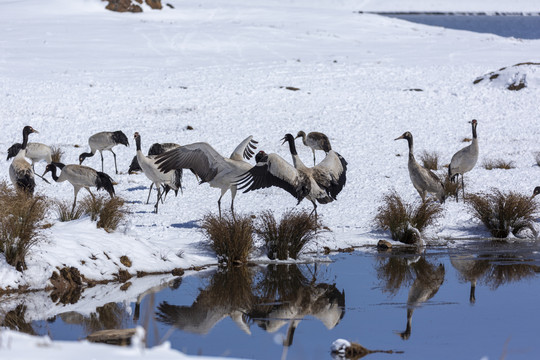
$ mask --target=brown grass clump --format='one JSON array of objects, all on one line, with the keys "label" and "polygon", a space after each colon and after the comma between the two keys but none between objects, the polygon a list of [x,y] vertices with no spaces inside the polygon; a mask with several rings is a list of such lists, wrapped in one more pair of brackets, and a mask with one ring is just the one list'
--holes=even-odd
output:
[{"label": "brown grass clump", "polygon": [[270,259],[274,259],[285,260],[290,258],[297,259],[299,254],[306,245],[317,237],[325,228],[316,217],[311,216],[309,212],[297,210],[290,210],[284,214],[278,224],[272,212],[268,211],[263,212],[258,218],[255,229],[255,233],[264,241],[267,247],[267,254]]},{"label": "brown grass clump", "polygon": [[100,212],[104,205],[105,200],[103,196],[92,197],[88,195],[83,198],[79,206],[85,214],[89,215],[92,221],[97,221],[99,217]]},{"label": "brown grass clump", "polygon": [[92,221],[97,221],[96,227],[102,228],[108,232],[114,232],[125,215],[125,212],[123,208],[124,200],[119,197],[114,197],[106,200],[104,196],[86,196],[81,202],[80,207],[84,213],[89,215]]},{"label": "brown grass clump", "polygon": [[231,265],[247,262],[249,255],[253,248],[253,219],[249,216],[234,216],[230,213],[225,213],[222,217],[211,214],[206,215],[202,221],[201,228],[203,232],[210,241],[212,249],[216,252],[219,262]]},{"label": "brown grass clump", "polygon": [[512,192],[504,193],[494,188],[490,194],[483,193],[470,195],[466,200],[468,207],[472,210],[473,216],[480,220],[495,238],[506,238],[511,231],[515,235],[527,228],[531,228],[535,219],[534,216],[538,209],[536,203],[530,197]]},{"label": "brown grass clump", "polygon": [[64,152],[61,148],[54,146],[51,147],[52,152],[51,157],[53,162],[57,162],[60,163],[62,159]]},{"label": "brown grass clump", "polygon": [[458,177],[455,181],[451,181],[451,180],[447,173],[443,182],[444,192],[445,190],[445,198],[449,198],[451,196],[456,196],[459,190],[460,192],[462,187],[461,184],[461,180],[460,182]]},{"label": "brown grass clump", "polygon": [[123,210],[124,200],[118,197],[114,197],[103,203],[104,204],[99,214],[99,219],[96,224],[98,228],[102,228],[108,232],[112,232],[116,230],[119,224],[124,217],[125,213]]},{"label": "brown grass clump", "polygon": [[54,205],[56,211],[58,215],[59,221],[64,222],[75,220],[79,219],[84,213],[83,208],[77,205],[72,213],[72,204],[68,201],[57,201]]},{"label": "brown grass clump", "polygon": [[424,167],[431,170],[437,170],[438,168],[438,154],[434,152],[431,152],[423,151],[420,156],[420,160],[422,161]]},{"label": "brown grass clump", "polygon": [[406,204],[396,192],[393,191],[383,197],[383,204],[378,208],[378,212],[375,218],[375,222],[377,226],[384,230],[390,230],[392,239],[398,241],[408,244],[418,243],[422,239],[419,239],[419,232],[422,232],[427,226],[431,225],[439,218],[442,213],[443,208],[439,203],[432,201],[428,201],[418,204]]},{"label": "brown grass clump", "polygon": [[5,256],[7,263],[15,267],[18,271],[22,271],[26,269],[25,258],[31,248],[39,242],[40,238],[38,232],[39,228],[39,224],[43,219],[47,209],[47,205],[45,197],[37,195],[30,196],[23,192],[18,192],[8,186],[4,180],[0,184],[0,250]]},{"label": "brown grass clump", "polygon": [[502,159],[497,159],[495,160],[484,160],[482,164],[482,168],[483,167],[487,170],[500,169],[504,169],[506,170],[515,168],[515,164],[511,161],[507,161]]}]

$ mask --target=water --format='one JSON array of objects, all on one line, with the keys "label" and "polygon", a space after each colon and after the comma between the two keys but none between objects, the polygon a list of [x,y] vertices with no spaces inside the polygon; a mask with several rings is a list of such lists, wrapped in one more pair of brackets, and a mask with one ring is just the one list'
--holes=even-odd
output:
[{"label": "water", "polygon": [[371,358],[424,359],[497,359],[505,356],[512,359],[527,359],[540,358],[538,300],[540,289],[540,244],[510,244],[487,241],[458,244],[457,249],[429,248],[421,255],[411,250],[395,250],[391,252],[356,252],[332,256],[334,262],[304,265],[268,265],[219,271],[215,268],[170,282],[156,293],[144,295],[140,304],[119,301],[99,304],[90,316],[71,311],[30,323],[24,322],[24,308],[18,307],[10,312],[12,317],[21,316],[17,326],[29,332],[48,334],[54,339],[81,339],[96,330],[107,328],[127,328],[143,324],[148,330],[148,341],[152,346],[163,340],[171,341],[172,347],[187,353],[260,359],[331,359],[330,348],[332,342],[340,337],[357,342],[371,350],[390,350],[404,354],[374,354]]},{"label": "water", "polygon": [[403,14],[395,15],[393,14],[388,16],[422,24],[434,26],[438,26],[452,29],[465,30],[482,33],[490,33],[505,37],[511,37],[525,39],[540,39],[540,16],[516,16],[518,15],[502,16],[474,15],[439,15],[417,14]]}]

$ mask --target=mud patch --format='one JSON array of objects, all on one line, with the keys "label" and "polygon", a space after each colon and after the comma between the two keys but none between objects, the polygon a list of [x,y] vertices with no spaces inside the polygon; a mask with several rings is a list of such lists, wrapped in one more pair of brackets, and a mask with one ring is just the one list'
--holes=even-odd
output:
[{"label": "mud patch", "polygon": [[56,303],[57,302],[64,304],[75,304],[80,298],[82,290],[83,278],[77,268],[73,267],[65,267],[56,272],[54,272],[49,280],[54,288],[50,295],[52,301]]}]

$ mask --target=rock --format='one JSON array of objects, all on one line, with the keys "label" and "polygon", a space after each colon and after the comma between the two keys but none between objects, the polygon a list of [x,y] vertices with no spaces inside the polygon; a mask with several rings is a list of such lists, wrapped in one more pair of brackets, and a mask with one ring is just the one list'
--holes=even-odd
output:
[{"label": "rock", "polygon": [[93,342],[103,343],[115,345],[131,345],[131,338],[137,333],[135,328],[130,329],[112,329],[97,331],[89,335],[87,338],[88,341]]},{"label": "rock", "polygon": [[507,67],[504,67],[500,69],[481,76],[477,78],[473,81],[473,84],[480,84],[489,85],[502,88],[513,91],[518,91],[527,87],[536,88],[540,88],[540,63],[526,62]]},{"label": "rock", "polygon": [[[127,12],[138,13],[143,11],[141,7],[139,5],[135,4],[134,4],[132,0],[103,0],[109,2],[105,8],[112,11],[119,12]],[[143,0],[137,0],[137,2],[141,4]]]},{"label": "rock", "polygon": [[82,282],[82,277],[78,269],[74,267],[65,267],[56,272],[56,271],[51,275],[50,281],[54,288],[50,295],[53,302],[59,302],[63,304],[75,304],[79,299],[81,294]]},{"label": "rock", "polygon": [[380,250],[384,250],[384,251],[388,250],[392,248],[392,244],[388,241],[384,240],[379,240],[377,244],[377,248]]},{"label": "rock", "polygon": [[[143,0],[101,0],[104,1],[108,1],[108,6],[107,4],[106,9],[117,12],[130,12],[137,13],[143,11],[142,7],[138,5],[143,3]],[[160,10],[163,8],[161,0],[145,0],[145,2],[150,8]]]},{"label": "rock", "polygon": [[161,0],[145,0],[146,4],[150,6],[153,9],[162,9],[162,7]]}]

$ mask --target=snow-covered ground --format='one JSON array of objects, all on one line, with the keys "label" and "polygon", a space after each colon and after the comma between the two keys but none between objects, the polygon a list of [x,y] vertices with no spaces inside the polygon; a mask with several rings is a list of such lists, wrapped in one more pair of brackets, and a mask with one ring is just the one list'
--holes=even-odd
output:
[{"label": "snow-covered ground", "polygon": [[[259,148],[290,159],[287,146],[280,146],[283,135],[301,130],[326,132],[334,148],[348,160],[347,185],[334,203],[319,206],[319,215],[333,231],[311,246],[311,250],[373,243],[382,236],[372,223],[382,195],[394,188],[409,202],[418,198],[407,173],[406,141],[392,141],[406,130],[413,132],[417,156],[424,150],[438,152],[441,164],[447,164],[454,152],[465,145],[461,139],[471,136],[469,120],[477,118],[481,154],[478,166],[466,176],[468,192],[494,187],[531,194],[538,168],[534,160],[538,134],[538,73],[529,74],[530,88],[517,92],[506,91],[501,84],[472,84],[477,77],[516,63],[538,60],[540,42],[419,25],[380,16],[353,14],[351,4],[329,1],[312,6],[300,1],[285,5],[271,1],[257,1],[249,4],[212,2],[177,2],[174,9],[122,15],[104,10],[101,2],[56,0],[46,4],[36,0],[0,3],[2,20],[0,75],[2,136],[0,150],[3,154],[13,142],[21,142],[21,128],[28,123],[41,132],[29,140],[62,147],[65,163],[77,163],[79,153],[88,151],[87,138],[98,131],[123,130],[131,141],[131,147],[115,147],[121,174],[115,175],[112,154],[105,152],[105,169],[118,183],[116,193],[128,201],[129,216],[115,234],[96,229],[88,218],[61,224],[52,210],[47,220],[55,225],[43,232],[45,240],[30,253],[29,269],[22,274],[5,265],[1,267],[1,287],[43,288],[56,267],[75,266],[90,280],[112,279],[119,269],[150,272],[215,263],[215,255],[200,244],[203,237],[196,224],[206,213],[217,212],[218,189],[199,184],[189,171],[185,172],[183,196],[169,197],[156,216],[145,202],[149,182],[143,174],[127,175],[127,169],[135,152],[133,132],[140,132],[144,151],[154,142],[173,142],[184,144],[206,140],[225,157],[249,134],[259,141]],[[428,235],[432,238],[456,238],[486,235],[462,204],[448,200],[444,217]],[[278,188],[236,195],[235,207],[239,213],[257,213],[271,208],[278,215],[296,205],[293,196]],[[47,184],[37,178],[37,191],[55,199],[72,200],[73,192],[69,182]],[[516,169],[487,171],[479,165],[484,159],[513,160]],[[298,142],[299,151],[306,164],[311,164],[311,151]],[[88,158],[84,164],[100,169],[100,156]],[[117,260],[125,254],[133,261],[128,269]],[[8,161],[2,162],[1,178],[8,180]],[[222,200],[224,210],[230,207],[229,193]],[[44,163],[39,163],[36,170],[43,173]],[[308,200],[299,207],[312,208]],[[287,90],[288,85],[301,90]]]},{"label": "snow-covered ground", "polygon": [[[335,202],[317,208],[323,222],[333,230],[311,246],[310,250],[374,244],[379,238],[390,237],[374,228],[373,220],[382,196],[393,188],[408,201],[420,199],[407,174],[407,142],[392,140],[408,130],[414,135],[416,156],[424,150],[439,153],[440,164],[448,164],[453,153],[465,145],[462,138],[471,137],[470,120],[477,119],[481,154],[477,167],[465,177],[467,191],[474,192],[496,188],[531,194],[540,170],[534,159],[540,134],[539,115],[540,92],[538,72],[528,72],[529,87],[518,92],[505,90],[504,82],[473,85],[475,78],[521,62],[539,62],[540,40],[525,40],[425,26],[356,11],[414,10],[539,12],[537,1],[332,1],[168,1],[176,8],[122,15],[104,10],[105,3],[97,0],[0,0],[0,156],[5,159],[8,146],[21,140],[22,126],[30,124],[41,133],[31,135],[30,141],[62,147],[65,163],[76,163],[80,153],[88,150],[87,138],[95,132],[121,130],[130,138],[131,147],[115,147],[120,173],[115,176],[112,154],[105,152],[105,171],[116,180],[116,194],[127,200],[130,213],[117,232],[110,234],[98,229],[88,218],[61,224],[52,210],[46,220],[54,225],[43,232],[44,241],[32,250],[28,263],[29,269],[21,274],[0,259],[0,288],[45,288],[54,269],[74,265],[87,279],[112,280],[119,270],[156,272],[215,263],[215,255],[204,246],[197,222],[207,213],[216,213],[219,190],[198,183],[190,171],[185,172],[183,195],[169,197],[156,216],[152,204],[145,205],[149,182],[143,174],[127,175],[127,170],[135,151],[133,132],[140,132],[144,152],[154,142],[190,143],[206,141],[225,157],[248,135],[253,135],[262,151],[275,152],[290,161],[289,149],[279,141],[287,133],[321,131],[329,135],[333,148],[348,160],[347,184]],[[435,242],[453,238],[483,237],[487,235],[462,202],[446,201],[444,217],[426,235]],[[271,209],[278,215],[295,206],[296,200],[282,189],[275,188],[236,195],[235,210],[243,214]],[[46,183],[37,178],[37,191],[53,199],[71,201],[74,193],[69,183]],[[500,159],[514,162],[515,169],[487,171],[480,166],[485,159]],[[312,153],[298,142],[299,153],[306,164],[311,164]],[[8,180],[9,160],[0,162],[0,180]],[[86,159],[85,164],[100,170],[100,156]],[[134,264],[128,269],[118,259],[125,254]],[[224,210],[230,206],[230,192],[221,200]],[[38,163],[35,170],[42,174],[45,164]],[[312,209],[307,199],[298,207]]]}]

